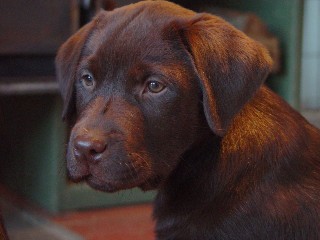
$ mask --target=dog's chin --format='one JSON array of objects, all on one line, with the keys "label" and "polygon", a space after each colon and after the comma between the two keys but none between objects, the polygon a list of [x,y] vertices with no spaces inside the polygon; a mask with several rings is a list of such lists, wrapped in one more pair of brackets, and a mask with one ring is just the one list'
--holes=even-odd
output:
[{"label": "dog's chin", "polygon": [[94,189],[99,191],[111,193],[124,189],[123,186],[118,186],[120,185],[113,182],[102,181],[98,179],[93,177],[94,176],[87,176],[85,180],[88,185]]},{"label": "dog's chin", "polygon": [[140,189],[144,191],[153,190],[157,188],[159,184],[160,181],[156,178],[149,179],[145,181],[139,181],[139,178],[134,181],[125,182],[119,181],[107,181],[96,178],[91,175],[90,175],[85,178],[86,183],[91,187],[94,189],[99,191],[111,193],[116,192],[122,190],[130,189],[135,187],[139,187]]}]

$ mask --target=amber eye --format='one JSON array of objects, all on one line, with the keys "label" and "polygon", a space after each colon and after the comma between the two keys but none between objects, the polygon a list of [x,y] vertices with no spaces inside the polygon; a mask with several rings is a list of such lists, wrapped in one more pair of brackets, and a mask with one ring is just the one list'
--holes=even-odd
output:
[{"label": "amber eye", "polygon": [[89,74],[85,74],[81,76],[81,79],[80,79],[84,87],[90,89],[90,90],[94,88],[95,84],[95,82],[93,76]]},{"label": "amber eye", "polygon": [[161,83],[157,81],[151,80],[153,81],[149,81],[147,84],[148,91],[154,93],[158,93],[165,89],[165,85],[164,85]]}]

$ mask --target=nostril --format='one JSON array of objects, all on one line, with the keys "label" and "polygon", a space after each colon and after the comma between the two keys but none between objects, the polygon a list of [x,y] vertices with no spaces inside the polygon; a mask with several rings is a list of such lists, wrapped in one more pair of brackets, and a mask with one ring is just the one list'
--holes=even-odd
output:
[{"label": "nostril", "polygon": [[97,150],[92,150],[94,149],[90,150],[90,154],[93,155],[95,155],[99,153],[95,151]]},{"label": "nostril", "polygon": [[105,142],[99,139],[87,138],[88,137],[85,138],[80,136],[76,138],[74,142],[75,149],[77,153],[83,156],[88,160],[96,160],[99,154],[101,154],[106,151],[107,146]]},{"label": "nostril", "polygon": [[93,140],[93,142],[91,144],[90,154],[95,155],[102,153],[105,151],[107,146],[106,145],[104,142],[97,140]]}]

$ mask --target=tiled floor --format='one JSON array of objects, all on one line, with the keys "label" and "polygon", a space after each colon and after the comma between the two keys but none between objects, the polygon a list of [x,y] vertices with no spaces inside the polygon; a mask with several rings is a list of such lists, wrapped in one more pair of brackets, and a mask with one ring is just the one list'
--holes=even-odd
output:
[{"label": "tiled floor", "polygon": [[84,240],[85,238],[69,230],[63,226],[55,223],[51,221],[49,216],[41,214],[33,209],[26,206],[22,207],[7,200],[0,198],[0,208],[3,215],[4,223],[8,233],[10,240]]},{"label": "tiled floor", "polygon": [[51,219],[57,224],[62,225],[70,230],[79,234],[88,240],[129,240],[154,240],[152,214],[152,207],[149,205],[139,205],[116,208],[85,211],[69,213]]},{"label": "tiled floor", "polygon": [[22,200],[17,201],[8,197],[0,190],[0,212],[2,212],[4,220],[10,239],[11,240],[103,240],[154,240],[154,235],[153,230],[154,224],[152,217],[152,208],[151,204],[128,206],[105,209],[98,209],[64,213],[53,216],[33,206],[31,206]]}]

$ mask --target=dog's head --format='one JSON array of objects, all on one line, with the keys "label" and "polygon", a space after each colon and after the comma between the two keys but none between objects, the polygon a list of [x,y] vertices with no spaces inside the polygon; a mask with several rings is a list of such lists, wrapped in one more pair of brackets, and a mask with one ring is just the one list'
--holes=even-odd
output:
[{"label": "dog's head", "polygon": [[91,186],[104,191],[113,191],[138,186],[144,189],[153,188],[168,176],[177,165],[182,155],[209,134],[221,137],[225,135],[233,118],[254,94],[265,79],[271,67],[270,57],[263,48],[220,18],[207,14],[197,14],[171,3],[160,1],[147,1],[117,9],[111,12],[102,12],[92,21],[71,37],[60,49],[56,59],[57,75],[64,103],[63,117],[69,119],[74,117],[75,123],[71,132],[67,152],[68,171],[73,179],[86,179]]}]

